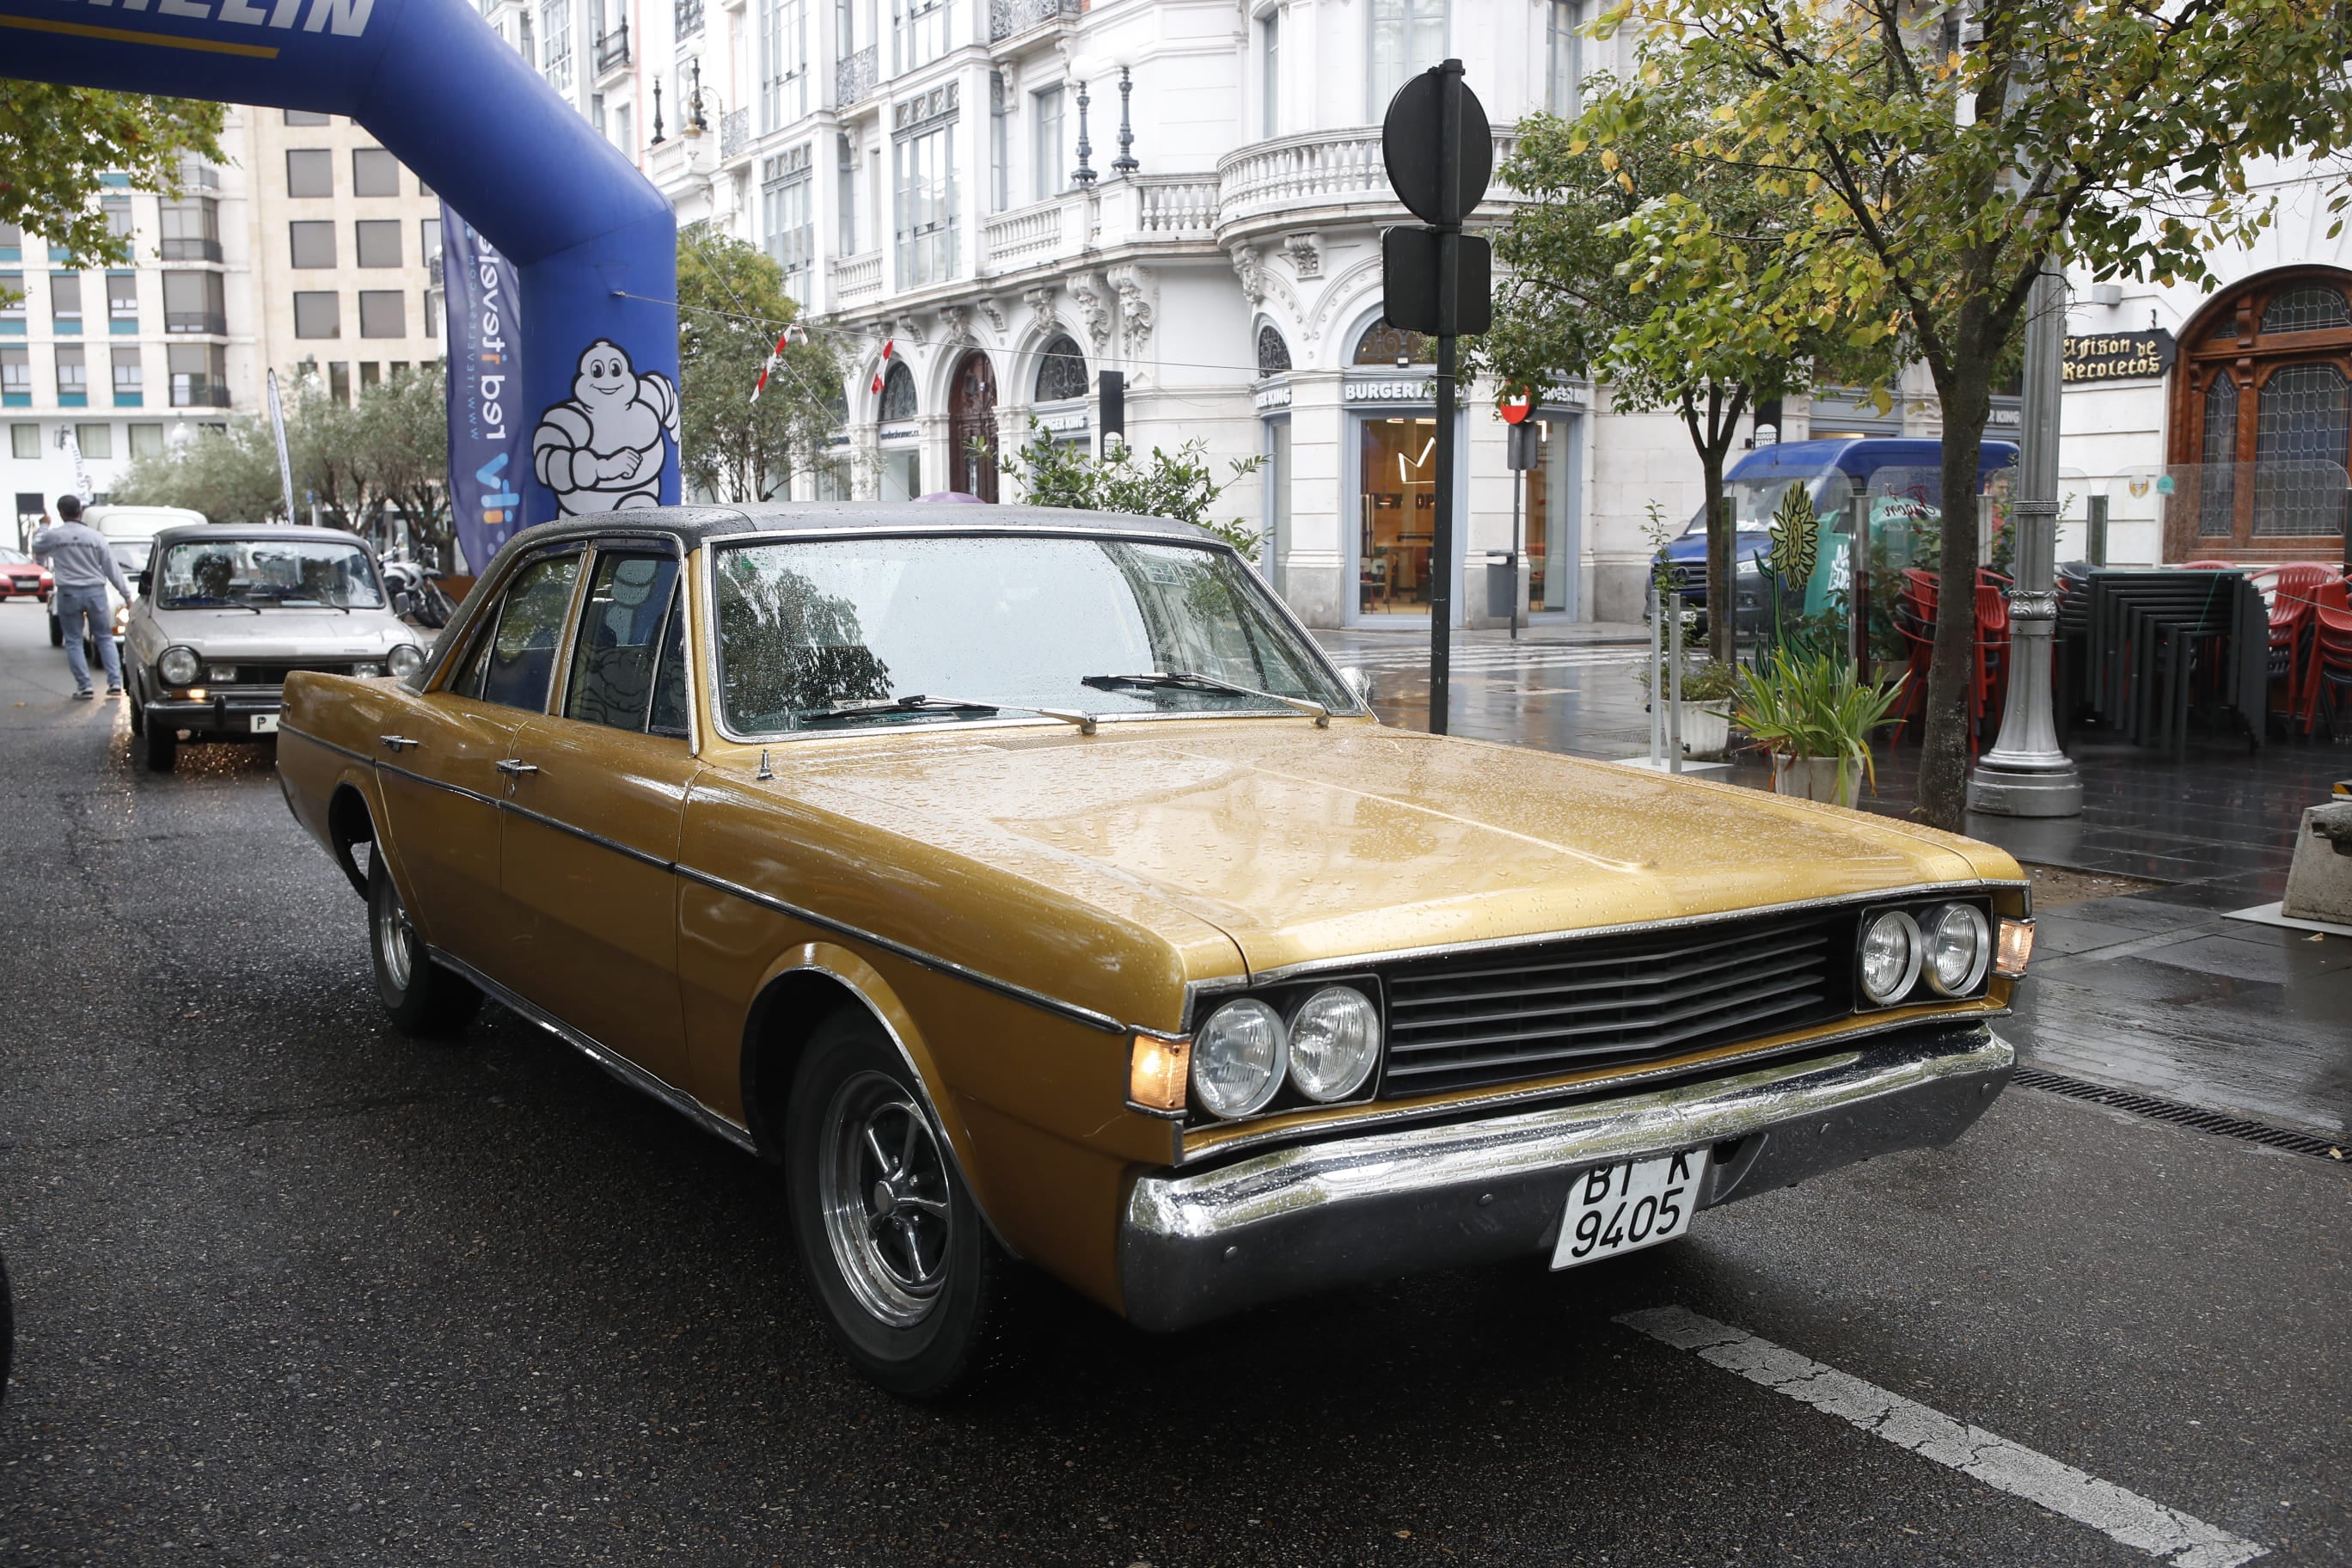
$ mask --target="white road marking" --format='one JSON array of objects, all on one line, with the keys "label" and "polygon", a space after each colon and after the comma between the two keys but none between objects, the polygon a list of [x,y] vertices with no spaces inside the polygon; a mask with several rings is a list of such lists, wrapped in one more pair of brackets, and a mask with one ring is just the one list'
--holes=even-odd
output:
[{"label": "white road marking", "polygon": [[1851,1423],[1858,1428],[2091,1527],[2178,1568],[2231,1568],[2266,1554],[2269,1549],[2050,1458],[1746,1332],[1676,1306],[1622,1313],[1615,1321]]}]

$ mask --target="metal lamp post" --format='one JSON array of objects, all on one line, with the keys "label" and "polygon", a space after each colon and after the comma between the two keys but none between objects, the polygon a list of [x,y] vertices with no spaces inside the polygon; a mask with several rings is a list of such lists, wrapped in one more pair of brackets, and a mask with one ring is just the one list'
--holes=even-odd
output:
[{"label": "metal lamp post", "polygon": [[[2053,640],[2057,617],[2054,584],[2064,289],[2063,275],[2045,262],[2031,294],[2023,350],[2024,370],[2021,446],[2015,513],[2014,580],[2010,595],[2011,633],[2007,689],[2000,734],[1993,748],[1980,759],[1969,783],[1968,805],[1971,811],[2018,817],[2065,817],[2082,813],[2082,784],[2074,764],[2057,743],[2052,686]],[[1946,613],[1972,613],[1972,594],[1946,592]]]}]

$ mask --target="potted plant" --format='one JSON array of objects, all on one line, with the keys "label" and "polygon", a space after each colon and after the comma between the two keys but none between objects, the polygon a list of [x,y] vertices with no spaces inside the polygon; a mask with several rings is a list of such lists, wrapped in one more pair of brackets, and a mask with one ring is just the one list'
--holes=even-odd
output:
[{"label": "potted plant", "polygon": [[1894,709],[1903,685],[1900,679],[1883,689],[1860,680],[1849,662],[1825,654],[1800,654],[1784,647],[1774,650],[1762,668],[1739,668],[1734,707],[1737,722],[1772,755],[1775,793],[1848,806],[1856,805],[1864,776],[1876,788],[1870,737]]},{"label": "potted plant", "polygon": [[[1733,703],[1738,689],[1737,667],[1704,659],[1685,661],[1681,682],[1677,728],[1685,752],[1696,760],[1719,760],[1727,752]],[[1651,668],[1646,664],[1637,668],[1633,677],[1648,700]]]}]

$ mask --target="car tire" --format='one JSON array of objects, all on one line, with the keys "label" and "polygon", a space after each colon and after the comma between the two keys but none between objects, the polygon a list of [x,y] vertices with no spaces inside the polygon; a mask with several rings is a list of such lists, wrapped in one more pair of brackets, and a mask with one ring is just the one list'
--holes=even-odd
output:
[{"label": "car tire", "polygon": [[368,896],[372,966],[378,997],[396,1030],[416,1038],[446,1038],[461,1033],[478,1010],[482,993],[466,979],[433,961],[408,920],[403,900],[379,851],[370,853]]},{"label": "car tire", "polygon": [[974,1204],[912,1072],[863,1007],[840,1008],[816,1028],[803,1054],[787,1104],[784,1159],[789,1215],[806,1276],[837,1345],[864,1375],[887,1392],[916,1400],[939,1399],[976,1387],[1016,1358],[1018,1264],[997,1244]]},{"label": "car tire", "polygon": [[178,741],[176,729],[160,725],[145,725],[137,742],[141,759],[147,771],[157,773],[172,772],[175,763]]},{"label": "car tire", "polygon": [[47,616],[50,646],[54,647],[62,647],[65,640],[65,633],[61,620],[54,611]]},{"label": "car tire", "polygon": [[131,732],[135,741],[142,736],[145,731],[144,703],[134,684],[127,693],[127,707]]}]

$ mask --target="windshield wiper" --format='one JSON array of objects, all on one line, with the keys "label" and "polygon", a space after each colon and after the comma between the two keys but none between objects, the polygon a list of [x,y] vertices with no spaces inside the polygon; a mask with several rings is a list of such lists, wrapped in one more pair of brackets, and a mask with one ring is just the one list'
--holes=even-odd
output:
[{"label": "windshield wiper", "polygon": [[1192,671],[1160,671],[1142,674],[1089,676],[1082,679],[1081,684],[1106,690],[1126,688],[1152,689],[1188,689],[1243,696],[1277,703],[1314,717],[1318,727],[1328,727],[1331,711],[1321,703],[1255,689]]},{"label": "windshield wiper", "polygon": [[887,700],[842,703],[825,710],[800,715],[800,722],[804,724],[827,720],[870,717],[898,713],[935,712],[993,714],[1002,710],[999,705],[924,694],[913,694]]}]

